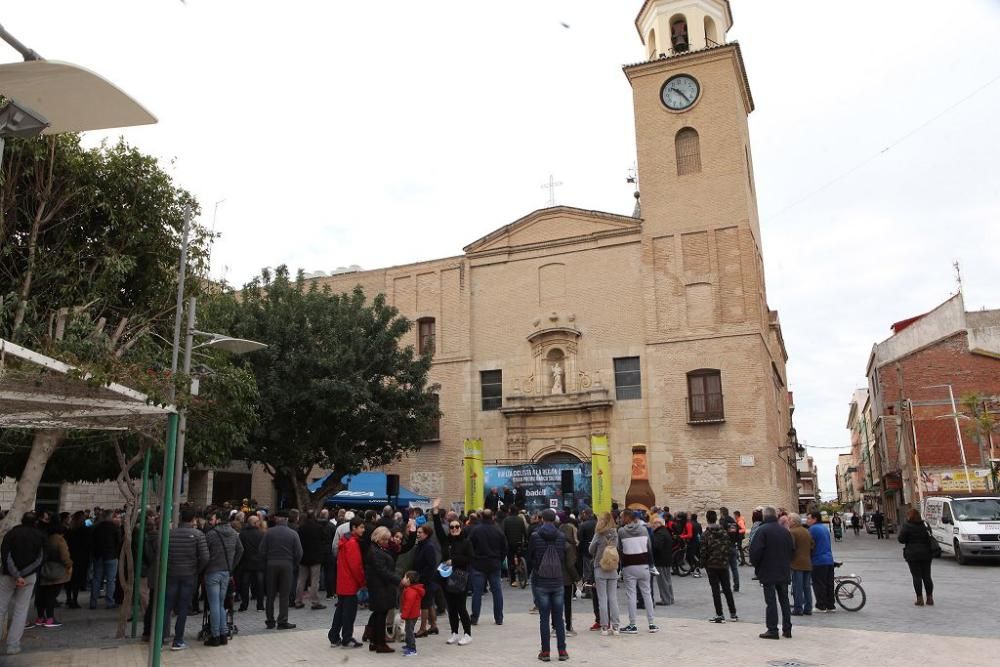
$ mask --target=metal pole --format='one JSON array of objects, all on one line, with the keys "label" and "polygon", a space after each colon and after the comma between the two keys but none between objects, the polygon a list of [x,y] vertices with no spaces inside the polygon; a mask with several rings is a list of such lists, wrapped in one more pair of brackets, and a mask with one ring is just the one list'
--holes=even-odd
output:
[{"label": "metal pole", "polygon": [[[178,370],[184,299],[184,293],[186,274],[186,268],[192,212],[189,205],[185,211],[184,223],[181,244],[181,250],[178,271],[178,285],[176,299],[176,306],[171,363],[171,382],[169,390],[170,402],[174,402],[176,397],[175,380]],[[165,484],[162,492],[160,507],[165,508],[167,504],[166,499],[167,489]],[[166,457],[168,453],[164,453],[164,475],[167,467]]]},{"label": "metal pole", "polygon": [[39,54],[22,43],[12,35],[0,24],[0,39],[2,39],[21,54],[25,61],[44,60]]},{"label": "metal pole", "polygon": [[[179,519],[180,511],[180,497],[184,466],[184,453],[186,434],[186,408],[179,408],[179,421],[173,490],[173,516]],[[182,372],[186,379],[190,373],[193,342],[196,320],[196,297],[190,297],[188,303],[188,318]]]},{"label": "metal pole", "polygon": [[911,399],[907,399],[909,406],[910,419],[913,445],[913,453],[916,476],[916,486],[918,494],[921,511],[923,507],[923,483],[921,470],[920,466],[916,432],[915,427],[915,420],[913,410],[913,404]]},{"label": "metal pole", "polygon": [[178,415],[175,413],[168,416],[167,436],[164,472],[164,499],[161,515],[157,582],[155,588],[155,604],[154,608],[152,636],[148,663],[149,667],[160,667],[164,626],[166,585],[167,579],[167,560],[169,548],[169,536],[171,520],[173,481],[178,427]]},{"label": "metal pole", "polygon": [[963,467],[966,478],[968,493],[972,493],[972,486],[966,459],[960,425],[958,415],[957,408],[954,397],[952,385],[948,383],[948,388],[952,411],[961,457]]},{"label": "metal pole", "polygon": [[151,449],[148,444],[144,456],[142,483],[140,501],[139,526],[139,538],[136,561],[134,567],[131,635],[132,639],[136,638],[138,618],[140,606],[140,589],[142,573],[142,566],[144,555],[144,547],[147,516],[148,488],[151,453]]}]

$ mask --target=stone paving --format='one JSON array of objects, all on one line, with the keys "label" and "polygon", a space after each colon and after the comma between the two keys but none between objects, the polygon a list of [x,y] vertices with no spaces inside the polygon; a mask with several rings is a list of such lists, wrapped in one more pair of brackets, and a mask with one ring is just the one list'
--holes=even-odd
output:
[{"label": "stone paving", "polygon": [[[863,534],[857,538],[850,534],[834,546],[837,558],[846,561],[843,569],[861,575],[869,599],[864,610],[797,618],[793,640],[763,641],[755,636],[762,631],[763,601],[749,568],[741,568],[743,590],[735,599],[742,622],[717,625],[706,622],[713,610],[707,578],[674,578],[676,605],[655,608],[662,629],[659,634],[604,638],[584,630],[592,619],[589,600],[574,601],[575,623],[581,635],[568,641],[572,664],[645,664],[810,665],[856,665],[863,661],[888,665],[907,664],[930,659],[955,665],[987,664],[1000,650],[996,624],[1000,609],[995,590],[1000,572],[995,564],[959,566],[950,559],[935,560],[936,607],[914,607],[909,575],[896,541],[879,541]],[[331,663],[373,665],[401,659],[400,655],[373,656],[365,648],[354,651],[328,647],[326,633],[333,607],[324,611],[292,610],[291,621],[300,624],[296,630],[280,632],[263,629],[263,615],[252,612],[237,615],[241,633],[228,647],[211,649],[193,643],[188,651],[164,654],[165,665],[282,665]],[[15,667],[34,665],[99,665],[113,667],[146,664],[147,645],[133,640],[113,641],[113,612],[61,611],[65,626],[57,630],[32,629],[25,635],[22,655],[0,659],[0,664]],[[529,592],[505,588],[505,622],[502,628],[493,625],[487,596],[480,625],[474,628],[474,641],[469,647],[448,647],[440,635],[418,641],[419,656],[411,661],[422,664],[456,665],[472,661],[484,665],[532,664],[538,649],[538,616],[528,615]],[[194,639],[201,615],[188,620],[188,640]],[[359,625],[367,617],[360,612]]]}]

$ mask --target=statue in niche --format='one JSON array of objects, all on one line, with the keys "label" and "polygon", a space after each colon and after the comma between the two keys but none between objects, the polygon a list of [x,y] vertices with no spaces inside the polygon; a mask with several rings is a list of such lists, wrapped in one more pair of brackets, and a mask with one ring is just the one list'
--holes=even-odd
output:
[{"label": "statue in niche", "polygon": [[563,381],[563,371],[559,363],[555,363],[552,368],[553,383],[551,393],[554,394],[564,394]]}]

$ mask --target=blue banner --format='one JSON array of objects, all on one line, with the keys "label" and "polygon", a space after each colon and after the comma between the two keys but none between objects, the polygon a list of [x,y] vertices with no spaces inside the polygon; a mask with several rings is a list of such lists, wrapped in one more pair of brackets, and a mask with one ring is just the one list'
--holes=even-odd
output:
[{"label": "blue banner", "polygon": [[[528,464],[491,466],[485,466],[485,490],[488,494],[494,488],[502,498],[505,486],[514,489],[523,486],[525,493],[525,508],[530,512],[548,508],[559,510],[570,508],[574,512],[578,512],[581,508],[591,506],[591,463]],[[566,469],[574,472],[573,482],[574,494],[564,498],[561,489],[562,473]]]}]

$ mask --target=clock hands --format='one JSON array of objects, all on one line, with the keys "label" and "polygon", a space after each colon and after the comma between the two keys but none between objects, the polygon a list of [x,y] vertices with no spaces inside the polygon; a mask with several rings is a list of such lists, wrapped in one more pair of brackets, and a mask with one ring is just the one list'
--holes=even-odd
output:
[{"label": "clock hands", "polygon": [[672,91],[683,97],[686,102],[689,103],[691,102],[691,99],[680,90],[676,88],[673,88]]}]

